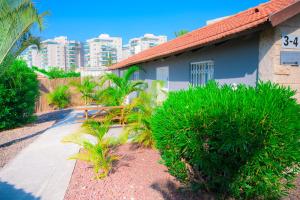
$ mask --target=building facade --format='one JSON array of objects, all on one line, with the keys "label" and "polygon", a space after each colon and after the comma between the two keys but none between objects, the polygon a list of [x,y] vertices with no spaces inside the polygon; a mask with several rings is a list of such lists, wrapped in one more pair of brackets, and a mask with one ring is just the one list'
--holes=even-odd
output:
[{"label": "building facade", "polygon": [[57,67],[61,69],[66,70],[75,69],[83,65],[82,46],[80,42],[72,40],[68,40],[68,37],[60,36],[62,37],[57,37],[53,39],[49,39],[41,42],[41,48],[39,51],[36,46],[30,46],[25,55],[26,60],[29,66],[35,66],[47,70],[52,67]]},{"label": "building facade", "polygon": [[35,45],[31,45],[33,46],[30,46],[22,56],[22,59],[25,60],[29,67],[34,66],[41,67],[41,57],[40,53],[38,49]]},{"label": "building facade", "polygon": [[105,34],[101,34],[99,37],[90,39],[85,42],[84,47],[84,67],[102,68],[104,70],[109,66],[121,60],[122,54],[122,38],[118,37],[110,37],[109,35]]},{"label": "building facade", "polygon": [[205,85],[209,80],[214,80],[221,84],[245,84],[251,86],[255,86],[260,81],[270,81],[284,86],[288,86],[297,91],[296,97],[300,102],[300,8],[300,1],[290,0],[273,0],[222,20],[211,24],[166,43],[140,53],[125,60],[115,65],[110,68],[113,72],[121,75],[127,68],[133,65],[138,65],[143,69],[139,71],[139,79],[144,80],[150,84],[154,80],[160,80],[165,81],[167,90],[178,90],[188,88],[190,85],[197,86]]},{"label": "building facade", "polygon": [[123,60],[126,59],[131,56],[137,54],[150,48],[153,47],[157,46],[166,42],[167,42],[167,36],[156,36],[152,34],[145,34],[144,36],[137,38],[130,39],[128,44],[123,46],[123,53],[122,58]]}]

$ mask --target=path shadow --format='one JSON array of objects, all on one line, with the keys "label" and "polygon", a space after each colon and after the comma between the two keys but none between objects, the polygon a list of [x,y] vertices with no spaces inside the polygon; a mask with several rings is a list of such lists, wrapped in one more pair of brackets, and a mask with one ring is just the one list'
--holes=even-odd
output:
[{"label": "path shadow", "polygon": [[71,110],[71,112],[67,113],[63,118],[55,122],[51,127],[52,128],[63,126],[74,124],[81,124],[82,122],[77,119],[82,119],[83,115],[82,112],[76,111],[72,113],[70,113],[74,110]]},{"label": "path shadow", "polygon": [[59,110],[51,112],[40,114],[37,115],[38,118],[36,122],[34,123],[37,124],[51,121],[55,121],[55,123],[56,123],[61,120],[63,119],[70,114],[73,110],[71,109],[67,109],[63,110]]},{"label": "path shadow", "polygon": [[32,194],[27,192],[22,189],[18,189],[14,187],[16,186],[9,184],[10,183],[0,181],[0,199],[3,200],[38,200],[42,199],[40,197],[36,197]]},{"label": "path shadow", "polygon": [[[49,121],[54,121],[54,123],[53,125],[38,132],[25,136],[24,137],[15,139],[2,144],[0,144],[0,148],[2,148],[10,146],[17,143],[37,136],[42,134],[48,130],[49,129],[55,127],[58,123],[69,115],[73,110],[71,109],[66,109],[68,110],[63,110],[42,114],[38,116],[38,120],[33,124],[29,125],[26,126],[30,126],[32,127],[40,123],[51,122]],[[1,200],[1,197],[0,199]]]},{"label": "path shadow", "polygon": [[151,188],[159,192],[162,196],[164,200],[215,200],[216,198],[212,195],[206,193],[196,192],[191,191],[189,188],[179,187],[173,182],[169,180],[166,181],[164,180],[153,183],[151,186]]}]

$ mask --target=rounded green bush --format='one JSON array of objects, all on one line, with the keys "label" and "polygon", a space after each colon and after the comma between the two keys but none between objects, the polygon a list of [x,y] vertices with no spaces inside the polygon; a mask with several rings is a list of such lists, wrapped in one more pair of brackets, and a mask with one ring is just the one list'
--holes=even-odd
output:
[{"label": "rounded green bush", "polygon": [[256,88],[240,86],[235,90],[228,86],[219,86],[214,81],[203,87],[191,88],[185,91],[171,92],[167,100],[162,107],[158,108],[152,118],[151,123],[154,138],[158,149],[161,153],[162,158],[170,173],[183,183],[192,184],[225,197],[233,197],[239,199],[277,199],[284,195],[292,187],[292,183],[299,170],[300,154],[300,107],[293,97],[295,92],[271,83],[259,83]]},{"label": "rounded green bush", "polygon": [[0,130],[8,129],[20,126],[26,123],[32,122],[35,118],[33,115],[35,108],[35,103],[39,95],[39,85],[36,74],[30,69],[24,61],[16,60],[14,61],[8,63],[10,64],[5,63],[0,66]]}]

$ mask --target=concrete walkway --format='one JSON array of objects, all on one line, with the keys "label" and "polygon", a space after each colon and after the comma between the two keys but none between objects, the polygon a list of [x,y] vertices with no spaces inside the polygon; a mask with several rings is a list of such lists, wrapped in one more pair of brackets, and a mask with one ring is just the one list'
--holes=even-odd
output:
[{"label": "concrete walkway", "polygon": [[63,200],[67,188],[75,165],[75,161],[66,160],[69,156],[79,151],[79,147],[77,145],[69,144],[62,144],[61,141],[64,136],[74,132],[79,128],[81,124],[76,122],[76,118],[80,113],[73,111],[64,119],[56,124],[45,132],[31,144],[23,150],[0,171],[0,200],[33,200],[37,199],[50,200]]}]

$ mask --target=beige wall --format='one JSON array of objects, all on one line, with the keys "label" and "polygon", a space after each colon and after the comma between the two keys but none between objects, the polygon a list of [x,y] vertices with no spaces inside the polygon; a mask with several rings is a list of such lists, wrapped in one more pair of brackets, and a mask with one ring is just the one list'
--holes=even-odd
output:
[{"label": "beige wall", "polygon": [[300,49],[286,49],[282,48],[282,44],[281,37],[282,33],[296,35],[300,36],[300,14],[294,17],[279,25],[273,29],[268,29],[260,34],[259,53],[259,79],[263,81],[269,80],[280,84],[285,86],[289,86],[293,89],[298,91],[296,97],[300,103],[300,66],[280,65],[280,52],[285,50],[292,51],[300,51]]}]

